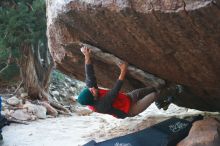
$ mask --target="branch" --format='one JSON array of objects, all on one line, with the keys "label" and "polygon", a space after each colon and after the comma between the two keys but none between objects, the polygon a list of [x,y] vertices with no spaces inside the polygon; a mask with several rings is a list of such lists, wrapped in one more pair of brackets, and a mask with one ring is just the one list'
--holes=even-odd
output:
[{"label": "branch", "polygon": [[[50,97],[50,95],[43,89],[41,89],[41,93],[40,93],[43,100],[48,101]],[[40,86],[39,88],[41,88]]]},{"label": "branch", "polygon": [[68,116],[72,116],[72,114],[70,113],[65,112],[61,110],[56,109],[59,114],[68,115]]},{"label": "branch", "polygon": [[183,9],[186,15],[187,14],[188,16],[188,13],[186,9],[186,4],[184,0],[182,0],[183,4]]},{"label": "branch", "polygon": [[15,91],[14,94],[16,94],[18,90],[21,86],[23,83],[23,78],[22,80]]},{"label": "branch", "polygon": [[59,109],[65,112],[66,113],[71,113],[68,109],[64,107],[60,104],[56,102],[53,101],[49,101],[50,105],[54,107],[55,108]]},{"label": "branch", "polygon": [[9,64],[7,63],[5,67],[1,70],[0,69],[0,74],[8,68]]},{"label": "branch", "polygon": [[39,43],[38,41],[35,45],[34,43],[33,49],[34,55],[36,59],[35,60],[37,61],[37,65],[38,64],[42,67],[41,59],[40,52],[40,48]]},{"label": "branch", "polygon": [[0,70],[0,74],[8,68],[10,63],[11,63],[12,57],[11,47],[10,49],[9,47],[9,53],[10,51],[9,57],[8,57],[6,66],[2,69]]},{"label": "branch", "polygon": [[153,2],[150,2],[150,6],[153,8],[151,9],[152,11],[153,16],[155,17],[157,21],[161,21],[160,20],[156,14],[154,7],[152,3]]},{"label": "branch", "polygon": [[33,8],[31,4],[27,3],[25,4],[28,6],[29,10],[33,11]]},{"label": "branch", "polygon": [[48,114],[56,117],[58,115],[58,111],[53,107],[46,101],[42,101],[44,102],[39,102],[39,104],[40,104],[46,108],[47,110],[47,112]]},{"label": "branch", "polygon": [[34,64],[37,76],[39,81],[42,82],[42,81],[44,77],[44,71],[41,61],[40,50],[39,46],[39,42],[35,43],[32,45],[32,47],[33,49],[31,50],[33,50]]},{"label": "branch", "polygon": [[20,124],[28,125],[29,123],[24,121],[18,120],[14,118],[9,118],[7,119],[9,123],[13,123]]},{"label": "branch", "polygon": [[[141,82],[145,85],[148,86],[150,85],[154,87],[158,87],[165,84],[165,81],[162,79],[144,71],[134,66],[130,65],[128,67],[128,73],[135,79]],[[124,61],[111,54],[103,52],[99,49],[95,47],[88,44],[82,43],[79,45],[83,45],[89,47],[87,48],[91,48],[92,53],[95,57],[100,59],[104,61],[106,63],[114,65],[117,64],[117,65]]]}]

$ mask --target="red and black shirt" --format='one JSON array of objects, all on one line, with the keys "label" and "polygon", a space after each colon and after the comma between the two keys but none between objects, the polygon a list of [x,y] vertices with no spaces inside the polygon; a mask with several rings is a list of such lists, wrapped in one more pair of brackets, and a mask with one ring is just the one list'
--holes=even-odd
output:
[{"label": "red and black shirt", "polygon": [[124,118],[128,116],[128,113],[130,109],[131,103],[131,98],[124,93],[123,92],[119,92],[122,86],[123,82],[122,80],[117,80],[115,84],[111,90],[101,89],[98,88],[94,71],[93,66],[92,64],[87,64],[85,65],[86,79],[86,84],[88,88],[90,88],[94,87],[98,89],[98,98],[95,102],[94,105],[89,105],[89,108],[94,111],[101,113],[108,114],[110,114],[118,118]]}]

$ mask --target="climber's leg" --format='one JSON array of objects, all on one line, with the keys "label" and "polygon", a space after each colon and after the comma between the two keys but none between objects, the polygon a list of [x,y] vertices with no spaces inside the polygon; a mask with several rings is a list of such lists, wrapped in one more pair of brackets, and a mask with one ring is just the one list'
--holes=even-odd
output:
[{"label": "climber's leg", "polygon": [[135,102],[132,102],[132,104],[129,112],[129,116],[131,116],[132,117],[137,115],[142,112],[154,102],[157,98],[157,93],[155,92],[151,92],[151,93],[146,95],[146,93],[144,97],[140,99]]}]

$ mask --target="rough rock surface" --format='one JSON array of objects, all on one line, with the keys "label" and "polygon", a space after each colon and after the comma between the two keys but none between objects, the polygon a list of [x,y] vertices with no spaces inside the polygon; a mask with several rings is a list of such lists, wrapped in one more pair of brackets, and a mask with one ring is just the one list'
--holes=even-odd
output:
[{"label": "rough rock surface", "polygon": [[48,28],[49,47],[58,69],[67,74],[76,77],[77,79],[84,80],[84,65],[83,56],[80,51],[80,46],[85,43],[93,47],[93,57],[98,83],[102,86],[111,88],[115,81],[119,71],[114,64],[121,60],[126,61],[131,65],[123,90],[128,90],[145,86],[163,84],[164,81],[171,83],[178,83],[186,86],[187,92],[180,96],[176,102],[176,104],[186,107],[212,111],[220,111],[220,75],[220,0],[150,0],[76,0],[68,0],[62,2],[58,0],[47,0]]},{"label": "rough rock surface", "polygon": [[220,144],[220,130],[219,132],[220,126],[220,122],[213,118],[209,118],[207,119],[195,122],[192,127],[190,131],[188,136],[179,143],[178,142],[177,146],[219,146]]}]

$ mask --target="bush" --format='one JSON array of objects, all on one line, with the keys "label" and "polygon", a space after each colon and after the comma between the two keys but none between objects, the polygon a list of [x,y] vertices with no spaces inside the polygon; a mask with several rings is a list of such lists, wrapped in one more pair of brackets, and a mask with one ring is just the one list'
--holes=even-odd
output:
[{"label": "bush", "polygon": [[20,72],[19,68],[16,63],[12,63],[14,64],[10,64],[0,75],[0,82],[8,83],[9,84],[15,82],[17,82],[15,81],[19,78]]},{"label": "bush", "polygon": [[65,80],[65,75],[61,73],[61,72],[57,70],[53,70],[52,73],[52,77],[51,75],[52,79],[53,80],[54,80],[58,82],[66,81]]}]

